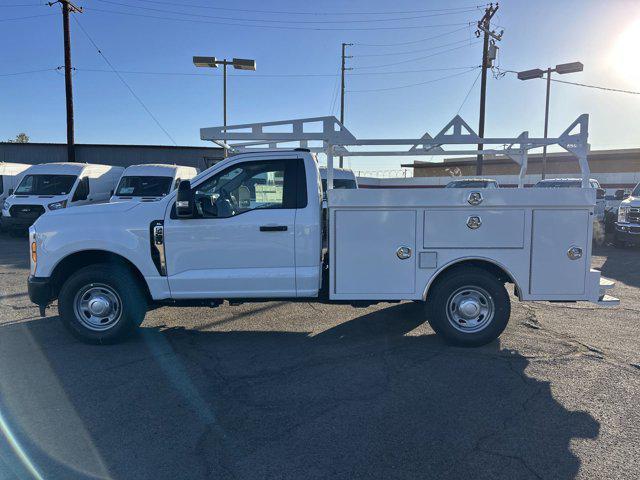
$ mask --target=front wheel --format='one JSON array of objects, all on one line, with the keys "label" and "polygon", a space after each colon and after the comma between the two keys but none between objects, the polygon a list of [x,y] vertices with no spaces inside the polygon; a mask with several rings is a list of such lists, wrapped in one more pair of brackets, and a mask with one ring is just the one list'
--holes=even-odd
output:
[{"label": "front wheel", "polygon": [[500,336],[506,327],[510,316],[510,299],[503,283],[487,271],[473,267],[465,268],[461,267],[438,279],[430,291],[427,300],[427,310],[428,320],[434,331],[448,343],[460,346],[480,346],[491,342]]},{"label": "front wheel", "polygon": [[63,323],[75,336],[88,343],[113,343],[127,336],[142,323],[147,309],[147,302],[143,291],[137,280],[127,267],[101,264],[82,268],[69,277],[61,289],[58,300],[58,310]]}]

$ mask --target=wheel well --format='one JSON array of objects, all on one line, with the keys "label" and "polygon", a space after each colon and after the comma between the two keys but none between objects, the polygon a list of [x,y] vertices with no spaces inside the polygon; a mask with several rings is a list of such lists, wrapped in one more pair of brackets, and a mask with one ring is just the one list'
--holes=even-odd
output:
[{"label": "wheel well", "polygon": [[467,259],[451,264],[436,274],[434,278],[431,279],[424,292],[424,299],[431,288],[446,275],[457,270],[461,270],[473,267],[483,270],[495,276],[501,283],[514,283],[517,294],[518,289],[518,285],[506,269],[488,260],[476,259]]},{"label": "wheel well", "polygon": [[54,269],[51,276],[52,282],[52,297],[56,299],[66,279],[71,275],[80,269],[90,265],[99,264],[118,264],[124,266],[129,269],[142,287],[147,297],[147,300],[151,300],[151,295],[147,283],[142,274],[133,263],[121,255],[111,252],[100,250],[86,250],[71,254],[63,259]]}]

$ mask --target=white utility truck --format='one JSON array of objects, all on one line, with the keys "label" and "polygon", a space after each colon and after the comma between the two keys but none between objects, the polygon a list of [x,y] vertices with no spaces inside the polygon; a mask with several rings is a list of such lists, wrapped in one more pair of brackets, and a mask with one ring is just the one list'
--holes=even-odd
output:
[{"label": "white utility truck", "polygon": [[45,212],[65,209],[78,206],[109,201],[110,194],[125,168],[105,165],[61,162],[40,164],[31,166],[23,172],[22,179],[12,194],[3,202],[2,211],[2,222],[5,227],[15,229],[28,227]]},{"label": "white utility truck", "polygon": [[615,224],[615,235],[614,242],[615,246],[622,247],[628,244],[637,246],[640,245],[640,182],[627,198],[622,201],[618,210],[617,221]]},{"label": "white utility truck", "polygon": [[[0,162],[0,206],[4,203],[5,199],[11,195],[21,180],[25,170],[27,170],[32,165],[6,162]],[[0,219],[0,229],[1,227],[1,217]]]},{"label": "white utility truck", "polygon": [[126,168],[119,181],[117,187],[113,193],[110,200],[112,202],[137,200],[138,201],[155,201],[160,199],[168,194],[173,190],[177,188],[181,180],[187,180],[192,178],[199,172],[196,168],[184,166],[167,164],[143,164],[139,165],[132,165]]},{"label": "white utility truck", "polygon": [[[457,115],[438,135],[407,139],[357,139],[333,117],[326,117],[201,129],[201,138],[214,141],[237,153],[180,185],[178,189],[155,203],[126,202],[98,205],[46,213],[30,229],[31,270],[28,284],[30,297],[44,315],[46,306],[57,298],[61,320],[79,338],[93,343],[116,342],[141,324],[148,309],[158,305],[218,305],[226,299],[233,303],[279,299],[347,303],[357,306],[406,300],[425,301],[424,319],[450,343],[469,346],[481,345],[498,338],[510,318],[510,298],[504,284],[513,284],[514,294],[522,301],[592,302],[609,307],[619,300],[604,294],[613,284],[590,267],[592,220],[596,192],[588,186],[587,141],[587,115],[582,115],[559,138],[529,138],[526,132],[516,138],[481,138]],[[557,143],[577,156],[583,173],[583,188],[543,189],[333,189],[333,156],[448,155],[503,154],[521,164],[521,187],[526,173],[528,149]],[[328,249],[322,247],[322,186],[315,151],[327,155],[328,221]],[[443,150],[444,144],[474,144],[473,150]],[[475,149],[476,144],[509,145],[504,149]],[[295,142],[302,148],[282,150],[279,144]]]}]

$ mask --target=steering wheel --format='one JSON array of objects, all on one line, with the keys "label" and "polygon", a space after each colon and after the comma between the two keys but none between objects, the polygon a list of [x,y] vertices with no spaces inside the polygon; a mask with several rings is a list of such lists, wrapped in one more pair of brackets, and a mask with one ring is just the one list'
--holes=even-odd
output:
[{"label": "steering wheel", "polygon": [[217,207],[219,217],[229,217],[235,215],[238,204],[234,196],[230,194],[227,190],[223,188],[219,192],[219,196],[215,203]]}]

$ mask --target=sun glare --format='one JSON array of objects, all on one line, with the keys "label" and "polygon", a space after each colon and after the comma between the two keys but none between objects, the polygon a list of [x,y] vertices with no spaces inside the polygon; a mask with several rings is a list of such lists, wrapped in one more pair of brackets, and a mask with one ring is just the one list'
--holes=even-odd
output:
[{"label": "sun glare", "polygon": [[611,58],[613,66],[618,75],[628,83],[633,84],[640,85],[640,19],[631,24],[620,34],[613,47],[612,58]]}]

